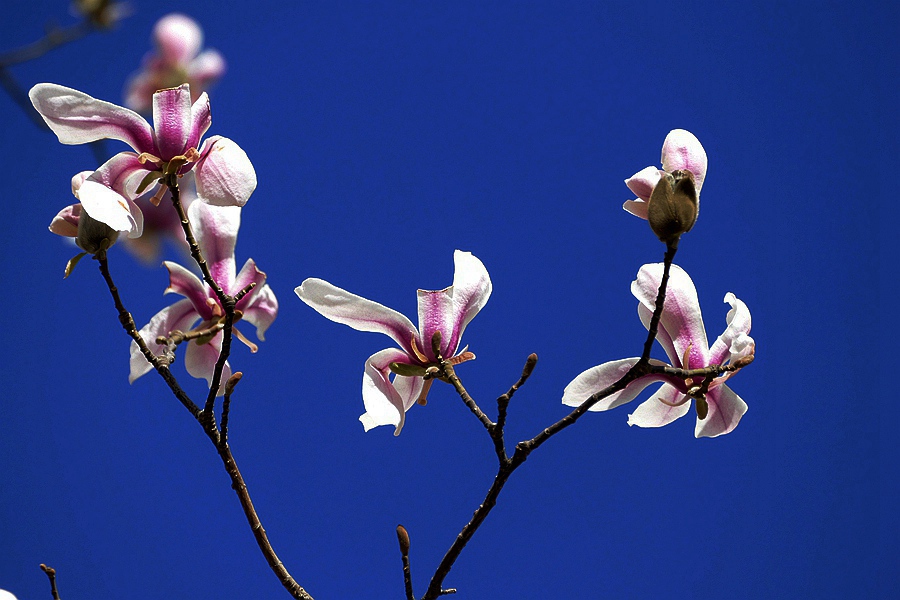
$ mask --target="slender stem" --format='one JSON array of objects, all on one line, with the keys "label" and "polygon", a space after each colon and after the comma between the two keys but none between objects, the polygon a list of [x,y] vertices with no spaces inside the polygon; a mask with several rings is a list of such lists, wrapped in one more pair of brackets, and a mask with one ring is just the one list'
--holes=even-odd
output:
[{"label": "slender stem", "polygon": [[449,360],[441,360],[441,368],[444,377],[455,389],[460,397],[473,414],[477,417],[484,427],[490,432],[495,425],[490,419],[480,408],[467,391],[456,374],[452,364]]},{"label": "slender stem", "polygon": [[505,446],[504,431],[507,415],[508,406],[511,399],[514,394],[528,379],[536,366],[538,359],[537,354],[533,353],[528,356],[519,380],[504,394],[497,398],[498,410],[498,418],[496,423],[490,431],[493,440],[495,445],[495,451],[501,464],[509,459],[508,458]]},{"label": "slender stem", "polygon": [[49,580],[51,588],[51,593],[54,600],[60,600],[60,596],[58,592],[56,580],[56,570],[44,564],[39,564],[40,568],[47,576]]},{"label": "slender stem", "polygon": [[96,27],[88,18],[70,26],[61,28],[56,26],[49,28],[45,36],[31,43],[13,50],[0,54],[0,70],[10,66],[33,60],[58,47],[77,40],[94,31]]},{"label": "slender stem", "polygon": [[[650,322],[642,356],[628,372],[613,384],[597,392],[563,418],[546,428],[531,439],[519,442],[512,457],[506,460],[501,459],[497,474],[488,491],[482,504],[476,509],[471,520],[465,525],[444,556],[430,581],[429,586],[422,600],[433,600],[442,594],[442,584],[461,552],[494,507],[501,491],[512,473],[523,464],[531,453],[556,434],[575,423],[580,417],[599,401],[625,388],[631,382],[652,372],[649,362],[649,353],[656,335],[664,304],[667,284],[671,265],[677,250],[677,240],[667,245],[664,261],[663,275],[657,295],[655,310]],[[454,386],[459,394],[464,388],[461,383]]]},{"label": "slender stem", "polygon": [[98,261],[101,273],[109,289],[119,316],[119,320],[124,329],[137,345],[142,354],[160,375],[176,397],[195,418],[199,417],[200,409],[181,388],[174,376],[168,368],[168,362],[165,358],[154,355],[140,334],[130,312],[125,308],[109,271],[106,251],[102,251],[95,256]]}]

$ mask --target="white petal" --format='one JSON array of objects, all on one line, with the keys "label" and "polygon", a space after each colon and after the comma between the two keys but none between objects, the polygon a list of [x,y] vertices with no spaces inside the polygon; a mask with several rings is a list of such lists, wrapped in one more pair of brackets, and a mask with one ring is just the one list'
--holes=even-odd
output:
[{"label": "white petal", "polygon": [[673,404],[677,404],[685,400],[685,395],[667,382],[661,386],[650,398],[638,406],[634,413],[628,415],[628,424],[643,427],[660,427],[670,423],[687,414],[691,407],[691,403],[689,399],[679,406],[670,406],[660,401],[660,397]]}]

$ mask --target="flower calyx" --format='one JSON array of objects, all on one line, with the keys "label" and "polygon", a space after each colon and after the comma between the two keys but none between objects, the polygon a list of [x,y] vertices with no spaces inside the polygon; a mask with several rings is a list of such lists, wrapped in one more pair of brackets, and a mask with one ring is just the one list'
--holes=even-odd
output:
[{"label": "flower calyx", "polygon": [[650,227],[661,241],[670,245],[679,239],[682,234],[690,231],[697,219],[699,208],[698,196],[695,185],[693,172],[685,170],[677,170],[670,173],[664,173],[654,188],[650,197],[647,211]]}]

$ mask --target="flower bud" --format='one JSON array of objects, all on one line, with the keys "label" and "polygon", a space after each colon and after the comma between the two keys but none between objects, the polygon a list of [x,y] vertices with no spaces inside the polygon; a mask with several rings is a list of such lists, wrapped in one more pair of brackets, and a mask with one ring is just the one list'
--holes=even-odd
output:
[{"label": "flower bud", "polygon": [[93,218],[84,210],[82,210],[78,220],[78,226],[76,240],[76,244],[85,251],[91,254],[95,254],[101,251],[106,250],[114,244],[118,236],[118,232],[114,230],[107,225]]},{"label": "flower bud", "polygon": [[698,198],[694,183],[694,176],[689,170],[680,170],[670,173],[664,173],[654,188],[649,200],[648,211],[648,220],[651,228],[660,240],[668,244],[676,241],[682,234],[687,232],[694,226],[698,213]]}]

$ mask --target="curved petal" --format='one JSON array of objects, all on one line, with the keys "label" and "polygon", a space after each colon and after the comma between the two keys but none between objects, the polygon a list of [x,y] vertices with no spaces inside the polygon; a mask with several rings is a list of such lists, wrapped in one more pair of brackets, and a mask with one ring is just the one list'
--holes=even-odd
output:
[{"label": "curved petal", "polygon": [[[700,368],[708,365],[708,344],[697,295],[693,282],[685,271],[678,266],[672,264],[660,324],[671,340],[675,355],[670,357],[675,364],[679,363],[686,350],[690,347],[690,365],[681,365],[685,368]],[[662,263],[643,265],[631,287],[632,294],[650,311],[654,310],[659,286],[661,281],[664,267]]]},{"label": "curved petal", "polygon": [[[564,405],[577,407],[586,401],[589,397],[613,384],[620,379],[638,362],[639,358],[629,358],[608,362],[584,371],[566,386],[562,401]],[[663,376],[650,375],[640,378],[627,385],[625,389],[612,394],[596,403],[588,411],[603,411],[611,409],[631,401],[644,389],[653,382],[661,380]],[[651,360],[651,364],[664,365],[661,361]]]},{"label": "curved petal", "polygon": [[256,335],[259,340],[264,341],[264,333],[275,319],[278,311],[278,302],[273,291],[269,285],[263,285],[254,290],[253,300],[251,304],[241,309],[243,312],[242,320],[249,322],[256,327]]},{"label": "curved petal", "polygon": [[393,382],[394,387],[403,402],[406,412],[417,402],[424,386],[424,378],[415,376],[411,377],[395,375]]},{"label": "curved petal", "polygon": [[178,13],[172,13],[161,18],[154,27],[153,36],[160,54],[164,60],[173,65],[180,65],[186,63],[196,56],[203,42],[203,33],[197,22],[185,15]]},{"label": "curved petal", "polygon": [[164,261],[163,266],[169,271],[170,283],[164,293],[176,293],[185,297],[192,303],[196,312],[205,320],[209,320],[213,318],[212,310],[208,302],[210,297],[207,286],[194,274],[179,264],[169,261]]},{"label": "curved petal", "polygon": [[209,128],[211,124],[211,115],[209,99],[204,91],[193,104],[191,108],[191,126],[188,138],[185,145],[185,150],[192,148],[198,148],[200,140]]},{"label": "curved petal", "polygon": [[102,139],[114,139],[123,141],[138,152],[150,152],[154,151],[153,132],[146,120],[135,112],[108,102],[98,100],[82,92],[61,85],[42,83],[30,88],[29,97],[33,105],[62,144],[83,144]]},{"label": "curved petal", "polygon": [[412,354],[411,349],[412,340],[417,336],[417,331],[406,317],[394,310],[346,291],[320,279],[310,277],[294,290],[299,298],[315,310],[330,320],[347,325],[357,330],[382,333],[389,336],[403,348],[408,354]]},{"label": "curved petal", "polygon": [[389,365],[393,362],[400,362],[409,363],[409,358],[400,350],[391,348],[378,352],[367,359],[364,370],[362,392],[366,412],[360,418],[366,432],[373,427],[384,425],[395,425],[394,435],[399,435],[404,424],[406,407],[404,401],[389,379],[390,372]]},{"label": "curved petal", "polygon": [[[211,385],[216,363],[219,357],[224,334],[220,332],[207,343],[199,344],[194,341],[187,342],[185,352],[185,366],[190,375],[199,379],[206,379],[208,385]],[[222,385],[219,385],[218,396],[224,395],[224,384],[231,376],[231,368],[227,361],[223,369],[221,380]],[[205,321],[203,325],[209,325]]]},{"label": "curved petal", "polygon": [[188,84],[183,84],[178,87],[160,90],[153,94],[153,117],[156,147],[162,160],[167,162],[176,156],[184,154],[187,141],[191,135],[193,122],[192,115],[190,90]]},{"label": "curved petal", "polygon": [[648,166],[624,181],[626,186],[637,195],[639,199],[648,202],[651,195],[662,174],[657,167]]},{"label": "curved petal", "polygon": [[233,289],[236,271],[234,252],[241,219],[241,209],[237,207],[223,207],[211,206],[201,202],[192,202],[187,212],[197,240],[214,280],[222,287],[226,294],[234,294],[237,290]]},{"label": "curved petal", "polygon": [[706,397],[709,407],[708,416],[703,420],[697,420],[695,431],[695,437],[714,437],[731,432],[736,427],[748,408],[746,403],[726,385],[721,385],[709,390]]},{"label": "curved petal", "polygon": [[95,219],[118,231],[129,231],[131,237],[137,237],[143,229],[143,219],[141,214],[133,212],[135,205],[131,202],[141,181],[147,172],[134,153],[124,152],[116,155],[102,165],[80,184],[76,194],[86,212]]},{"label": "curved petal", "polygon": [[215,80],[219,79],[225,72],[226,66],[224,59],[218,51],[210,49],[202,52],[188,65],[187,74],[190,80],[195,82],[202,86],[208,85]]},{"label": "curved petal", "polygon": [[681,129],[676,129],[669,132],[664,141],[661,156],[661,162],[664,170],[670,173],[677,170],[688,170],[694,175],[694,185],[698,196],[699,196],[707,171],[708,161],[706,153],[699,141],[691,132]]},{"label": "curved petal", "polygon": [[[686,399],[684,394],[670,384],[665,383],[647,400],[639,405],[634,413],[628,415],[628,426],[636,425],[640,427],[661,427],[674,421],[688,413],[691,407],[691,399]],[[660,401],[660,397],[673,404],[684,403],[677,406],[670,406]]]},{"label": "curved petal", "polygon": [[49,230],[55,234],[67,237],[76,237],[78,233],[78,223],[82,209],[80,204],[76,203],[65,208],[56,215],[50,223]]},{"label": "curved petal", "polygon": [[227,293],[236,294],[251,283],[255,283],[256,287],[243,297],[236,307],[242,310],[256,303],[256,296],[265,284],[266,280],[266,274],[258,268],[251,257],[245,263],[230,287],[234,290]]},{"label": "curved petal", "polygon": [[735,360],[747,352],[752,340],[748,335],[751,328],[751,316],[748,308],[745,303],[736,298],[734,294],[729,292],[723,300],[732,306],[726,317],[727,326],[725,331],[719,336],[710,349],[710,364],[723,364],[731,360]]},{"label": "curved petal", "polygon": [[201,157],[194,167],[198,196],[201,200],[217,206],[243,206],[257,187],[257,177],[252,164],[246,154],[235,142],[220,136],[214,136],[204,141],[200,151]]},{"label": "curved petal", "polygon": [[482,262],[470,253],[456,250],[454,254],[455,267],[453,285],[443,290],[435,291],[418,290],[418,311],[421,348],[429,358],[433,358],[431,348],[431,340],[434,333],[439,330],[443,336],[441,348],[442,352],[446,357],[453,356],[458,348],[461,337],[467,325],[487,302],[492,291],[492,284],[488,273]]},{"label": "curved petal", "polygon": [[623,203],[623,209],[628,212],[642,219],[647,220],[648,216],[649,203],[639,199],[637,200],[629,200]]},{"label": "curved petal", "polygon": [[[157,338],[161,336],[168,336],[171,331],[178,330],[187,331],[199,317],[189,300],[179,300],[179,301],[163,309],[152,318],[149,323],[140,330],[141,335],[151,352],[159,354],[166,350],[165,346],[156,343]],[[130,349],[130,365],[129,384],[133,382],[153,368],[141,352],[136,342],[132,341]]]}]

